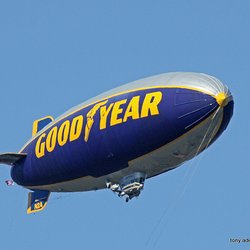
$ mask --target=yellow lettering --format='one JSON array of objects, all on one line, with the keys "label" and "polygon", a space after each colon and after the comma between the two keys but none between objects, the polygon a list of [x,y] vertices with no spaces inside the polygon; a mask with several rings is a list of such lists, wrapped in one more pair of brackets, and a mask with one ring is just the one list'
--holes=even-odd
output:
[{"label": "yellow lettering", "polygon": [[141,118],[148,117],[150,111],[151,116],[160,114],[159,113],[158,106],[160,102],[162,99],[162,92],[154,92],[146,95],[142,106],[141,114]]},{"label": "yellow lettering", "polygon": [[70,140],[71,142],[79,138],[82,130],[83,124],[83,116],[82,115],[75,117],[72,121],[72,122],[70,130]]},{"label": "yellow lettering", "polygon": [[129,103],[125,112],[124,119],[123,117],[123,122],[126,122],[130,116],[133,120],[141,118],[139,116],[139,104],[140,96],[136,96],[134,97],[133,97]]},{"label": "yellow lettering", "polygon": [[69,135],[70,122],[67,119],[60,127],[58,133],[58,144],[61,146],[65,145],[67,143]]},{"label": "yellow lettering", "polygon": [[86,143],[87,142],[89,138],[90,132],[94,123],[94,117],[96,113],[99,109],[99,108],[104,105],[109,101],[107,100],[104,101],[99,103],[94,106],[87,114],[87,123],[85,127],[85,135],[84,139]]},{"label": "yellow lettering", "polygon": [[122,118],[118,118],[118,115],[122,113],[123,111],[123,109],[119,107],[127,102],[127,99],[124,100],[122,100],[115,103],[111,114],[110,126],[112,126],[122,123]]},{"label": "yellow lettering", "polygon": [[100,109],[100,130],[106,129],[107,121],[107,117],[111,110],[114,104],[115,103],[111,103],[108,107],[108,109],[106,106],[102,106]]},{"label": "yellow lettering", "polygon": [[52,152],[54,149],[56,145],[57,132],[58,128],[56,126],[52,128],[48,134],[46,140],[46,148],[48,152]]},{"label": "yellow lettering", "polygon": [[37,209],[41,209],[43,207],[43,203],[41,202],[36,203],[34,205],[34,207],[37,211]]},{"label": "yellow lettering", "polygon": [[39,138],[37,141],[35,149],[35,153],[37,158],[40,158],[44,156],[45,154],[45,142],[41,142],[42,140],[46,135],[44,132]]}]

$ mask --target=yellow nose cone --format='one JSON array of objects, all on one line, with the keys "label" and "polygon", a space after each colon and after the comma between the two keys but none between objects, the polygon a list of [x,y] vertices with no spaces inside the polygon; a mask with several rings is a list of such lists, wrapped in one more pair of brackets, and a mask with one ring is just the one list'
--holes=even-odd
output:
[{"label": "yellow nose cone", "polygon": [[226,93],[222,92],[216,95],[216,100],[218,104],[222,107],[225,107],[228,103],[228,97]]}]

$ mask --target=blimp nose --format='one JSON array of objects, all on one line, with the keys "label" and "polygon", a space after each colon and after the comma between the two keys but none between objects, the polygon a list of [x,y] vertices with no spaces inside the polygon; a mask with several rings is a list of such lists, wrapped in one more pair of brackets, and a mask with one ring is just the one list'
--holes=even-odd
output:
[{"label": "blimp nose", "polygon": [[231,97],[226,94],[228,93],[222,92],[218,93],[215,97],[215,98],[220,107],[224,108],[229,102],[230,98]]},{"label": "blimp nose", "polygon": [[[233,102],[233,98],[229,89],[229,88],[218,79],[212,76],[206,74],[198,73],[184,73],[185,81],[187,85],[188,86],[192,87],[197,90],[214,97],[215,100],[220,107],[223,108],[228,105],[232,100]],[[180,81],[183,82],[183,80]]]},{"label": "blimp nose", "polygon": [[218,105],[222,108],[226,107],[229,103],[229,102],[233,101],[233,98],[231,93],[228,87],[219,80],[216,78],[208,75],[202,74],[204,81],[205,83],[206,81],[207,91],[210,92],[212,96],[213,95]]},{"label": "blimp nose", "polygon": [[219,107],[224,108],[230,103],[231,103],[230,107],[227,109],[230,109],[231,113],[233,112],[233,98],[231,93],[228,87],[219,80],[217,78],[203,74],[202,74],[206,83],[207,87],[207,91],[214,97]]},{"label": "blimp nose", "polygon": [[206,91],[207,91],[209,95],[213,96],[220,109],[220,112],[217,112],[218,116],[221,116],[219,128],[216,134],[211,142],[212,143],[220,136],[227,127],[233,115],[234,106],[234,102],[233,97],[228,87],[219,80],[216,78],[208,75],[202,74],[201,73],[203,81],[201,85],[199,86],[205,86],[206,84]]},{"label": "blimp nose", "polygon": [[216,118],[213,123],[217,122],[216,127],[218,131],[215,137],[216,138],[225,130],[229,123],[233,115],[234,103],[232,95],[228,87],[215,77],[206,74],[198,73],[185,72],[183,73],[179,73],[174,75],[172,79],[173,84],[182,88],[181,90],[177,90],[176,100],[175,98],[176,113],[178,113],[178,122],[176,125],[177,127],[181,120],[181,124],[185,126],[186,129],[190,129],[197,125],[210,116],[213,117],[216,115]]}]

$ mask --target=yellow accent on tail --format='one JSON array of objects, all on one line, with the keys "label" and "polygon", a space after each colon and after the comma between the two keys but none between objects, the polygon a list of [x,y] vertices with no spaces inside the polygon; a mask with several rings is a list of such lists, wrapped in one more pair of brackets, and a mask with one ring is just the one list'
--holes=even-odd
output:
[{"label": "yellow accent on tail", "polygon": [[39,212],[45,209],[46,205],[47,205],[50,194],[50,192],[48,191],[36,191],[32,192],[29,192],[28,197],[28,203],[27,214],[31,214],[34,213]]},{"label": "yellow accent on tail", "polygon": [[33,209],[30,207],[28,207],[27,212],[27,214],[30,214],[42,211],[43,210],[44,210],[48,202],[45,202],[43,205],[42,202],[38,202],[34,204],[34,208]]}]

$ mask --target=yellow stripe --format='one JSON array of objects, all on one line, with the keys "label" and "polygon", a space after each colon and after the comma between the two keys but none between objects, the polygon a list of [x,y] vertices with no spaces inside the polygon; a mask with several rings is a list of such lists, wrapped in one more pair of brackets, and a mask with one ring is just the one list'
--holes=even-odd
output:
[{"label": "yellow stripe", "polygon": [[93,102],[79,108],[63,116],[58,120],[56,120],[56,122],[52,124],[44,130],[39,131],[32,139],[25,144],[19,152],[19,153],[21,152],[31,143],[39,136],[57,123],[64,119],[65,118],[83,109],[102,101],[121,95],[138,91],[142,90],[155,89],[159,89],[166,88],[164,89],[176,88],[192,90],[201,92],[205,94],[207,94],[215,98],[215,95],[211,94],[212,93],[201,89],[187,86],[152,86],[150,87],[142,88],[132,89],[134,90],[129,90],[122,92],[117,93],[103,98],[99,100]]}]

